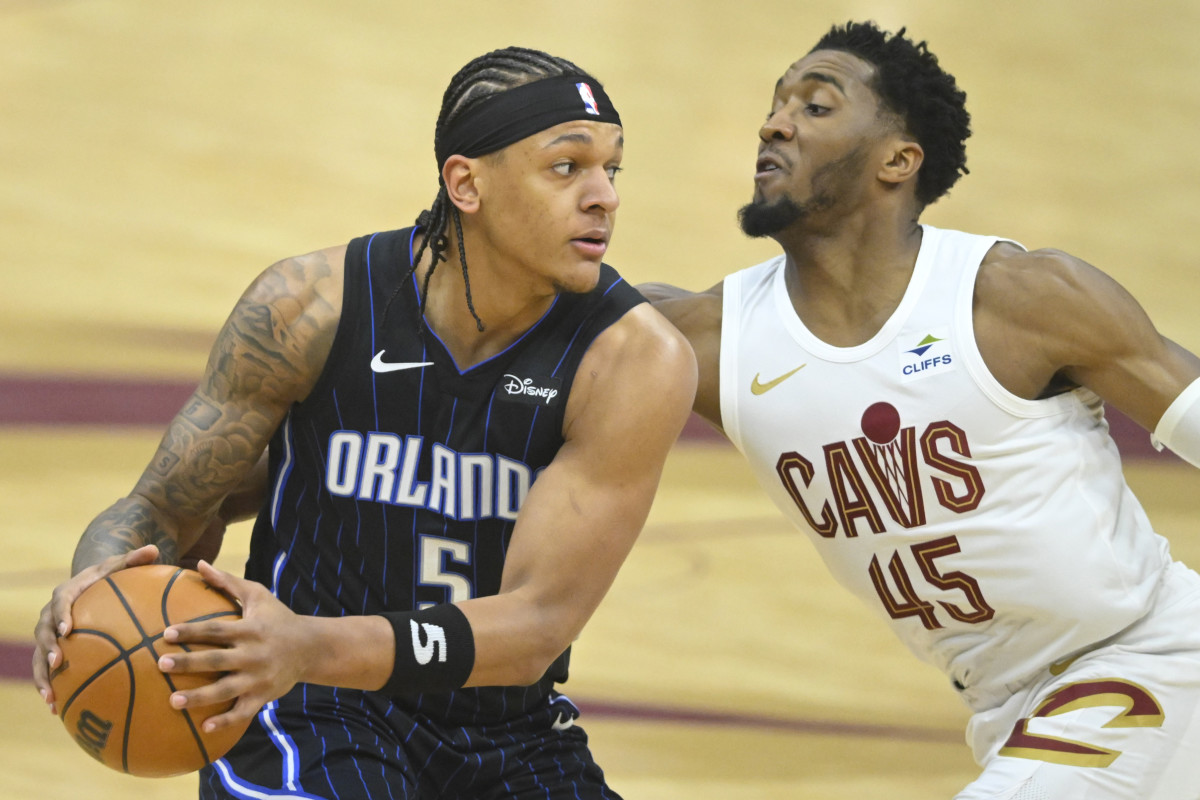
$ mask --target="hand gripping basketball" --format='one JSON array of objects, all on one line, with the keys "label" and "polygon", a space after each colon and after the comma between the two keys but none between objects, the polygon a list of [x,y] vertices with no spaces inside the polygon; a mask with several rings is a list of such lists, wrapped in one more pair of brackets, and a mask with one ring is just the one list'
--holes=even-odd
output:
[{"label": "hand gripping basketball", "polygon": [[72,609],[73,630],[59,641],[63,659],[49,677],[63,724],[79,746],[106,766],[134,775],[159,777],[190,772],[223,755],[241,736],[250,720],[209,733],[201,728],[205,719],[228,710],[232,702],[205,707],[173,708],[168,700],[174,692],[204,685],[220,676],[212,673],[166,674],[157,667],[162,655],[202,649],[208,645],[168,643],[162,632],[175,623],[240,618],[240,606],[206,583],[197,572],[172,566],[148,565],[119,570],[101,579],[80,594]]}]

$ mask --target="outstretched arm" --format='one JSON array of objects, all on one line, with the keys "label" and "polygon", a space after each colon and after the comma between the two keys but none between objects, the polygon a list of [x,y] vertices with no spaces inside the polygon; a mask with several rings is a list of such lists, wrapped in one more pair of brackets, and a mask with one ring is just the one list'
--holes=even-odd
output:
[{"label": "outstretched arm", "polygon": [[719,367],[723,293],[723,283],[719,283],[703,292],[693,292],[663,283],[638,284],[637,289],[650,301],[654,308],[670,321],[686,338],[695,352],[698,368],[698,384],[693,410],[719,431],[723,431],[720,413]]},{"label": "outstretched arm", "polygon": [[[1200,376],[1200,358],[1161,334],[1132,295],[1106,274],[1077,258],[1052,249],[1024,253],[1009,245],[997,245],[981,267],[975,293],[975,330],[980,349],[990,370],[1004,386],[1017,395],[1031,400],[1061,386],[1085,386],[1152,432],[1171,403]],[[1193,453],[1193,464],[1200,453]]]}]

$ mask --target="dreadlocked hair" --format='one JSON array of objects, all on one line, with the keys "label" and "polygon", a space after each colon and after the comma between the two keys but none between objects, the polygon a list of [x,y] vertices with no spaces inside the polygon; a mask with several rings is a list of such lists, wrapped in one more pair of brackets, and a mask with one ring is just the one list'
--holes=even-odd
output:
[{"label": "dreadlocked hair", "polygon": [[[445,91],[435,130],[434,144],[436,153],[448,125],[477,104],[497,94],[534,81],[566,74],[588,75],[572,62],[538,50],[516,47],[508,47],[490,52],[469,62],[454,75]],[[426,233],[413,258],[412,266],[402,279],[401,285],[412,276],[426,249],[431,253],[432,263],[424,279],[418,307],[419,326],[424,330],[424,313],[430,279],[439,262],[448,260],[446,254],[449,244],[446,234],[453,223],[466,291],[466,302],[480,332],[486,328],[475,310],[472,297],[460,213],[448,197],[447,190],[439,174],[439,189],[430,208],[422,211],[414,223]]]},{"label": "dreadlocked hair", "polygon": [[935,55],[929,51],[925,42],[915,42],[905,37],[906,28],[901,28],[893,35],[881,30],[872,22],[849,22],[844,26],[833,26],[811,50],[837,50],[850,53],[873,65],[876,73],[872,88],[880,98],[885,109],[897,115],[925,152],[925,159],[918,173],[916,197],[923,206],[932,203],[947,193],[962,175],[967,174],[965,142],[970,135],[970,117],[965,107],[966,94],[957,85],[954,77],[941,68]]}]

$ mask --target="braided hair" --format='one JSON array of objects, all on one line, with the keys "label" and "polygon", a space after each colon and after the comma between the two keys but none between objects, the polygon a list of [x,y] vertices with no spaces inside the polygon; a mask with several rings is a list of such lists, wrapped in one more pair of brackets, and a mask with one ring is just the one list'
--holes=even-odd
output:
[{"label": "braided hair", "polygon": [[[571,62],[538,50],[518,47],[508,47],[493,51],[472,60],[455,74],[445,91],[435,130],[435,152],[448,125],[472,107],[492,96],[533,81],[565,74],[588,74]],[[419,326],[424,330],[424,312],[430,279],[439,262],[447,260],[448,241],[446,233],[452,221],[454,226],[465,286],[467,304],[480,332],[486,328],[474,308],[470,286],[460,213],[458,209],[449,199],[446,187],[439,174],[439,188],[431,206],[418,215],[415,224],[426,233],[413,258],[412,266],[404,276],[400,286],[412,276],[426,249],[431,253],[432,263],[424,279],[418,309]]]}]

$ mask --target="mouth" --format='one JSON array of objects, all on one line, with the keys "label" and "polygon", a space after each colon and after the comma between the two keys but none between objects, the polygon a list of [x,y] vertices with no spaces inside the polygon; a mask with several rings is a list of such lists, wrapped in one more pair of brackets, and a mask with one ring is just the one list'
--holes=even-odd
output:
[{"label": "mouth", "polygon": [[608,232],[600,230],[587,231],[584,235],[570,239],[572,245],[586,255],[596,257],[602,257],[607,249],[609,236]]},{"label": "mouth", "polygon": [[761,154],[756,162],[755,180],[768,178],[782,172],[785,166],[783,162],[777,155],[768,152]]}]

